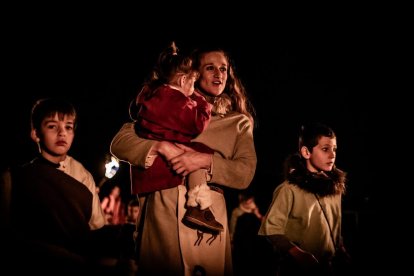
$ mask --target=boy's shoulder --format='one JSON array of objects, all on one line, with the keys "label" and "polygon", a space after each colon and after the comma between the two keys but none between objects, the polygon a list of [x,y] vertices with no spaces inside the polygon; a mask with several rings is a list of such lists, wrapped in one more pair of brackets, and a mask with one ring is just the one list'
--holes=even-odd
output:
[{"label": "boy's shoulder", "polygon": [[65,160],[60,162],[61,167],[66,168],[64,167],[70,168],[75,170],[84,171],[88,173],[90,173],[81,162],[71,156],[67,155],[65,159]]},{"label": "boy's shoulder", "polygon": [[293,191],[300,190],[300,189],[296,184],[292,183],[287,180],[285,180],[275,188],[275,192],[286,191]]}]

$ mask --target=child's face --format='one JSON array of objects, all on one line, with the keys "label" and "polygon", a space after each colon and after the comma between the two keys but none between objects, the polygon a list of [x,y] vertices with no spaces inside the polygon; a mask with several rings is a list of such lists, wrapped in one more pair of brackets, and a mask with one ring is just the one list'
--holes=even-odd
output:
[{"label": "child's face", "polygon": [[40,144],[41,150],[41,154],[47,159],[53,162],[60,161],[64,160],[72,144],[74,137],[74,116],[66,115],[62,118],[60,120],[58,114],[53,115],[55,116],[43,119],[40,130],[37,133]]},{"label": "child's face", "polygon": [[194,90],[194,84],[198,77],[196,73],[192,73],[185,75],[185,77],[182,86],[183,93],[187,96],[189,96],[193,94]]},{"label": "child's face", "polygon": [[128,214],[127,218],[128,222],[135,223],[137,220],[139,215],[140,207],[138,206],[128,206]]},{"label": "child's face", "polygon": [[336,138],[331,138],[323,136],[319,140],[317,146],[313,147],[312,151],[309,156],[311,156],[307,160],[307,169],[312,172],[327,171],[331,171],[333,168],[335,162],[336,154],[337,147]]},{"label": "child's face", "polygon": [[135,221],[139,218],[138,217],[140,209],[140,207],[138,206],[133,206],[131,209],[130,214],[130,216],[134,222]]}]

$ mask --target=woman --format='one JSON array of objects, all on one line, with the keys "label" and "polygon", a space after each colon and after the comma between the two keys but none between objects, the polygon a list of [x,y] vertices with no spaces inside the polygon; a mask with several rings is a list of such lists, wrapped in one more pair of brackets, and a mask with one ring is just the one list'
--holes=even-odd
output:
[{"label": "woman", "polygon": [[138,266],[140,275],[152,274],[177,275],[207,274],[212,275],[232,275],[231,251],[225,198],[219,185],[237,189],[244,189],[248,187],[254,175],[257,161],[253,138],[253,121],[251,109],[243,86],[234,72],[228,55],[222,49],[200,49],[194,52],[193,60],[195,68],[199,70],[200,76],[196,84],[197,91],[203,95],[213,106],[211,123],[194,141],[202,143],[214,150],[214,154],[196,152],[186,147],[167,142],[141,139],[136,135],[133,123],[126,123],[114,138],[111,145],[111,152],[120,159],[137,166],[149,167],[157,155],[167,158],[175,172],[184,176],[198,169],[207,169],[209,173],[208,181],[211,189],[215,191],[212,197],[213,203],[210,208],[216,219],[226,228],[218,236],[214,233],[204,233],[188,227],[181,222],[185,212],[185,201],[186,187],[183,185],[139,196],[142,210],[139,222],[138,251]]}]

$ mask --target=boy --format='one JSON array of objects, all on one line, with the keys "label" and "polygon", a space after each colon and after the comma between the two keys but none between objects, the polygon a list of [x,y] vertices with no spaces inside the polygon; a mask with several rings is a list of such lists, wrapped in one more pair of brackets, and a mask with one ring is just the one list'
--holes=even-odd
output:
[{"label": "boy", "polygon": [[[331,275],[336,268],[331,264],[335,255],[344,256],[349,263],[349,257],[346,253],[342,240],[341,229],[341,198],[345,191],[346,173],[335,166],[337,146],[337,140],[334,131],[329,127],[320,123],[313,123],[301,128],[298,152],[287,159],[285,165],[285,181],[276,188],[273,195],[273,200],[262,223],[259,234],[266,237],[281,256],[279,275]],[[346,272],[344,266],[341,272]]]},{"label": "boy", "polygon": [[31,270],[37,269],[41,272],[53,272],[55,268],[68,273],[83,272],[86,267],[86,257],[90,252],[89,244],[91,231],[101,228],[105,222],[94,180],[90,172],[85,169],[83,165],[67,154],[72,144],[75,134],[77,116],[76,111],[71,103],[57,99],[43,99],[36,102],[32,109],[31,118],[31,139],[37,143],[40,155],[30,162],[12,171],[11,226],[17,242],[30,252]]}]

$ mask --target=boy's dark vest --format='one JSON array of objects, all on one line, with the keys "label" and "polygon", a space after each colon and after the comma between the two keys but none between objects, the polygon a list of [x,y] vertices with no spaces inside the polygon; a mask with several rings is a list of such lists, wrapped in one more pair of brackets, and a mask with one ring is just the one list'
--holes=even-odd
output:
[{"label": "boy's dark vest", "polygon": [[22,238],[46,243],[70,249],[76,252],[81,252],[83,247],[86,245],[90,233],[89,222],[92,211],[92,194],[86,186],[70,176],[56,168],[56,164],[51,163],[43,158],[38,158],[27,164],[12,171],[12,189],[11,218],[12,226],[16,234]]}]

